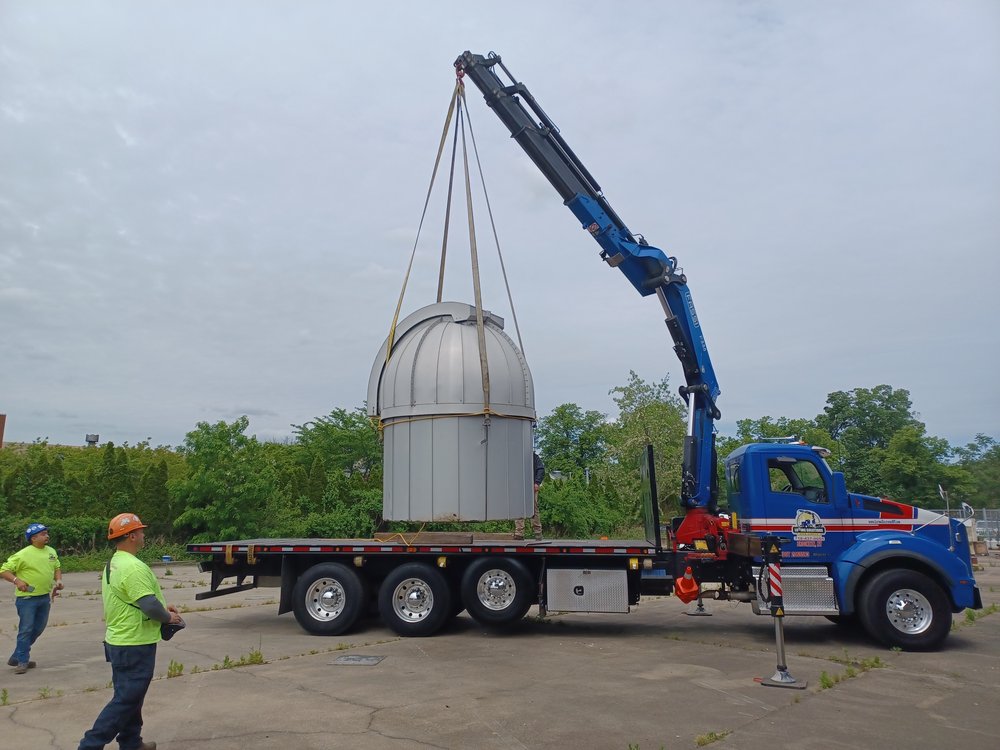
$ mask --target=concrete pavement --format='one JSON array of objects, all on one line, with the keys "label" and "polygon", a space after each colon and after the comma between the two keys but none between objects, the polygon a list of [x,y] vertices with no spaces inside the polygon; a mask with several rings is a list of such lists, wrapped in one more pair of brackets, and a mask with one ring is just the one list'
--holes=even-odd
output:
[{"label": "concrete pavement", "polygon": [[[779,748],[992,747],[1000,744],[1000,612],[967,623],[963,614],[941,652],[926,654],[891,652],[820,618],[786,618],[786,646],[790,673],[810,684],[805,692],[761,687],[752,678],[771,676],[775,668],[773,627],[769,618],[753,616],[748,604],[708,603],[712,618],[687,617],[689,608],[671,597],[645,600],[629,615],[559,615],[543,620],[530,616],[509,635],[484,633],[466,614],[433,639],[401,639],[374,619],[352,635],[327,638],[305,635],[290,614],[277,617],[276,589],[260,589],[197,603],[194,594],[207,588],[207,577],[188,564],[155,567],[168,602],[184,608],[189,628],[158,648],[157,675],[146,702],[144,736],[163,750],[289,748],[317,749],[506,748],[691,748],[721,735],[714,747],[771,750]],[[19,677],[7,666],[0,671],[0,749],[73,748],[110,696],[110,667],[103,661],[99,574],[66,574],[67,592],[54,605],[48,628],[31,654],[40,666]],[[977,577],[986,606],[1000,602],[1000,561],[984,557]],[[17,621],[10,592],[4,592],[0,608],[0,648],[12,650]],[[372,666],[335,663],[342,655],[383,657]],[[264,663],[224,668],[239,661]],[[867,669],[877,657],[885,667]],[[171,663],[180,676],[167,678]]]}]

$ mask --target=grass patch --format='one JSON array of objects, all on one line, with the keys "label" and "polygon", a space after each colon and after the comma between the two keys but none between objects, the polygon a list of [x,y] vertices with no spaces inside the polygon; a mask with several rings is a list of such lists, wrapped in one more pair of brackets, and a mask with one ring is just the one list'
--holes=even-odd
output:
[{"label": "grass patch", "polygon": [[713,731],[706,734],[698,736],[696,739],[696,743],[698,747],[702,747],[711,744],[724,738],[731,733],[730,731],[716,732]]},{"label": "grass patch", "polygon": [[865,659],[858,660],[850,656],[846,648],[844,648],[842,657],[827,657],[828,660],[844,665],[850,668],[855,668],[863,672],[873,669],[882,668],[889,666],[878,656],[876,656]]},{"label": "grass patch", "polygon": [[211,670],[216,671],[237,668],[247,666],[264,664],[265,662],[261,649],[257,648],[242,656],[237,660],[232,660],[227,654],[221,664],[216,664],[211,667]]},{"label": "grass patch", "polygon": [[953,629],[970,625],[974,625],[978,620],[993,614],[1000,612],[1000,605],[995,603],[980,610],[965,609],[964,623],[957,621],[953,622]]},{"label": "grass patch", "polygon": [[184,670],[184,665],[172,659],[171,658],[166,675],[168,679],[181,676]]},{"label": "grass patch", "polygon": [[873,669],[887,668],[889,665],[881,660],[879,656],[858,660],[850,656],[845,648],[844,655],[840,657],[826,657],[831,661],[844,665],[846,670],[841,674],[830,674],[825,671],[821,672],[819,681],[821,689],[828,689],[845,680],[853,678]]}]

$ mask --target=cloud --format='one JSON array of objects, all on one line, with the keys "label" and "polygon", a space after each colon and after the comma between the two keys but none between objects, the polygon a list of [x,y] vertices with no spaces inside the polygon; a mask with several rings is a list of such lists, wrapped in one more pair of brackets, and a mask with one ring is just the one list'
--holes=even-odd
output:
[{"label": "cloud", "polygon": [[[292,14],[265,5],[178,3],[139,10],[108,2],[51,10],[33,5],[4,9],[4,99],[0,111],[0,332],[6,348],[0,387],[10,435],[79,441],[81,425],[92,425],[112,439],[178,444],[199,419],[250,415],[255,433],[290,436],[289,426],[364,400],[371,362],[388,329],[420,215],[454,77],[451,63],[462,48],[497,51],[560,129],[628,226],[679,259],[687,273],[723,389],[724,428],[742,417],[815,415],[830,391],[883,383],[909,389],[931,432],[962,442],[978,432],[1000,435],[1000,402],[989,374],[1000,364],[1000,304],[993,288],[1000,273],[1000,166],[999,10],[988,4],[831,5],[593,4],[579,14],[576,4],[511,2],[511,14],[532,13],[533,27],[499,27],[489,14],[402,4],[387,18],[382,7],[302,2]],[[468,104],[541,412],[567,401],[612,413],[609,391],[634,369],[648,379],[682,380],[659,309],[599,259],[593,242],[469,84]],[[447,171],[443,166],[428,212],[402,314],[434,300]],[[460,178],[453,209],[446,297],[471,300],[464,189]],[[475,203],[485,300],[515,334],[483,201]]]},{"label": "cloud", "polygon": [[25,288],[17,287],[8,287],[4,288],[0,288],[0,304],[6,303],[21,304],[37,300],[39,296],[37,292]]}]

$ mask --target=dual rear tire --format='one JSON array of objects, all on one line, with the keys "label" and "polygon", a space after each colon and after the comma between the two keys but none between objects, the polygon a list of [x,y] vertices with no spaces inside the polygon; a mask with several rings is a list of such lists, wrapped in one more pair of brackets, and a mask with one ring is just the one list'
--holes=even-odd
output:
[{"label": "dual rear tire", "polygon": [[440,570],[426,563],[407,563],[392,570],[383,581],[378,593],[378,606],[383,622],[398,635],[412,637],[422,637],[431,635],[441,628],[451,617],[454,610],[451,590],[447,580]]},{"label": "dual rear tire", "polygon": [[[481,625],[493,628],[503,627],[522,619],[534,601],[536,588],[527,567],[518,560],[495,557],[476,560],[465,571],[456,589],[441,570],[426,562],[406,563],[391,570],[380,585],[377,596],[378,610],[384,623],[399,636],[422,637],[434,634],[464,609]],[[352,629],[366,612],[370,598],[367,580],[354,569],[341,563],[322,563],[313,566],[300,576],[293,590],[293,609],[297,621],[308,632],[319,635],[338,635]]]},{"label": "dual rear tire", "polygon": [[293,610],[297,621],[307,632],[317,635],[338,635],[351,629],[364,614],[369,596],[366,582],[355,570],[341,563],[323,563],[313,566],[300,576],[293,590]]},{"label": "dual rear tire", "polygon": [[533,602],[533,582],[527,568],[517,560],[501,558],[483,558],[472,563],[463,574],[457,591],[453,590],[444,574],[427,563],[410,563],[395,569],[384,580],[379,591],[379,610],[385,624],[399,635],[421,637],[435,633],[464,609],[481,625],[494,628],[508,625],[523,618]]},{"label": "dual rear tire", "polygon": [[461,588],[462,599],[470,615],[481,625],[495,628],[509,625],[523,618],[535,599],[535,588],[532,577],[527,568],[516,559],[500,558],[485,558],[475,561],[469,566],[462,577]]}]

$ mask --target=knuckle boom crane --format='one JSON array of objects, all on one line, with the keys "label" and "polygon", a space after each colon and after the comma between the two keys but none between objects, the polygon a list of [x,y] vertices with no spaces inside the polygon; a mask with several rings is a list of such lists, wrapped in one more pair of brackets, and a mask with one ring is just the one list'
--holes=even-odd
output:
[{"label": "knuckle boom crane", "polygon": [[[686,277],[676,259],[631,232],[606,199],[600,187],[522,82],[516,82],[499,57],[492,53],[486,57],[466,51],[455,62],[457,73],[472,80],[484,95],[485,100],[584,227],[600,245],[600,256],[609,266],[618,268],[642,296],[656,295],[662,307],[669,332],[686,381],[679,392],[688,405],[688,428],[683,453],[681,501],[687,515],[677,530],[678,543],[691,543],[695,538],[713,540],[719,536],[717,469],[714,422],[722,417],[716,403],[720,390]],[[505,85],[494,69],[501,68],[512,82]]]}]

